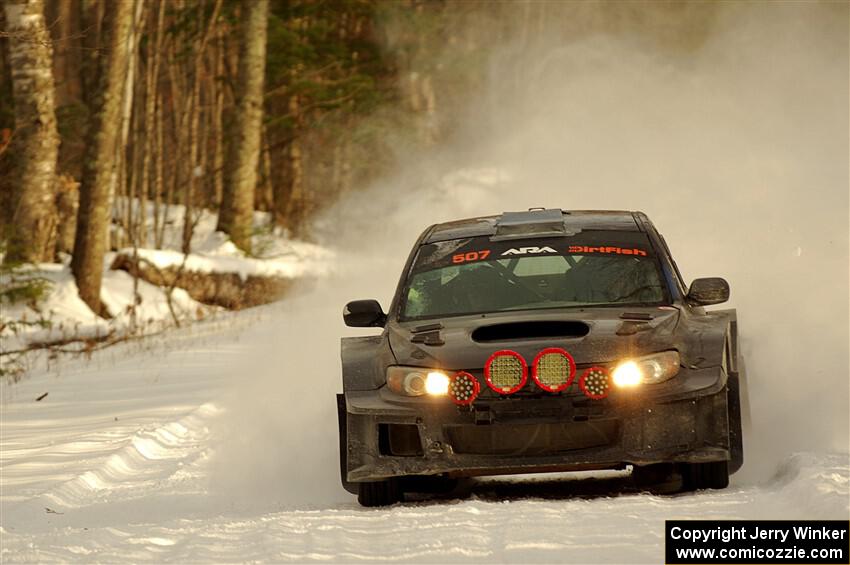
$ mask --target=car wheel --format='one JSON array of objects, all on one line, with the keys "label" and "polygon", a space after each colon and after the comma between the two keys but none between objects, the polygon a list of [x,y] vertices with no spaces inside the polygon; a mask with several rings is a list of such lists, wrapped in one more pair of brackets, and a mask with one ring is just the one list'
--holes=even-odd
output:
[{"label": "car wheel", "polygon": [[459,483],[458,479],[441,476],[409,476],[401,479],[401,485],[404,492],[436,494],[446,494],[451,492],[456,489]]},{"label": "car wheel", "polygon": [[722,489],[727,487],[729,483],[729,474],[728,461],[719,461],[715,462],[683,464],[681,469],[683,485],[683,490],[688,491],[703,489]]},{"label": "car wheel", "polygon": [[641,466],[635,465],[632,470],[632,480],[637,488],[650,490],[662,488],[671,481],[671,477],[675,477],[675,465],[668,463],[654,464]]},{"label": "car wheel", "polygon": [[366,482],[358,483],[358,503],[365,507],[377,507],[390,505],[400,501],[403,498],[398,479],[393,478],[384,481]]}]

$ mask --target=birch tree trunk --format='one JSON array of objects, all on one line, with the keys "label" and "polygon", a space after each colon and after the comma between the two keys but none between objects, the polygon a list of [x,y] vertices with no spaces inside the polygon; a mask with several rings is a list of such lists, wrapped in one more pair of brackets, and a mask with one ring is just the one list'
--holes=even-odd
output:
[{"label": "birch tree trunk", "polygon": [[122,120],[122,99],[129,63],[130,46],[129,42],[134,14],[134,3],[121,1],[111,5],[111,9],[106,11],[104,25],[106,51],[100,73],[99,87],[94,97],[93,111],[82,177],[78,223],[73,256],[71,265],[81,299],[97,314],[106,317],[110,315],[100,298],[100,293],[107,240],[107,230],[110,218],[109,202],[111,181],[114,177],[118,154],[116,147],[121,140]]},{"label": "birch tree trunk", "polygon": [[52,49],[49,35],[45,25],[43,4],[41,0],[5,0],[4,5],[9,38],[9,56],[15,112],[15,128],[13,146],[16,153],[17,165],[16,170],[17,204],[12,220],[15,227],[5,260],[9,262],[18,261],[35,262],[52,260],[53,251],[49,248],[55,226],[54,186],[59,143],[54,104],[54,81],[52,71]]},{"label": "birch tree trunk", "polygon": [[269,0],[242,0],[241,8],[239,74],[237,86],[237,105],[235,134],[230,141],[226,166],[227,170],[218,225],[219,230],[229,234],[235,245],[250,252],[252,220],[258,163],[260,157],[263,110],[263,92],[266,52],[266,36]]}]

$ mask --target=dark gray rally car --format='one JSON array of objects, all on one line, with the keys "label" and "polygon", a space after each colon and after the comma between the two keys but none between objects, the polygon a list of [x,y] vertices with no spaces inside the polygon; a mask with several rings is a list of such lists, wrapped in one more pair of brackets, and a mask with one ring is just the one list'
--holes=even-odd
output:
[{"label": "dark gray rally car", "polygon": [[724,488],[743,462],[740,392],[744,377],[739,352],[735,309],[707,311],[702,307],[728,300],[729,286],[722,278],[695,279],[688,289],[662,237],[643,212],[536,209],[429,226],[414,246],[387,314],[375,300],[350,301],[343,313],[348,326],[385,328],[380,335],[342,339],[343,394],[337,395],[342,483],[365,506],[386,505],[402,499],[405,492],[428,491],[459,477],[633,467],[635,477],[679,476],[683,489]]}]

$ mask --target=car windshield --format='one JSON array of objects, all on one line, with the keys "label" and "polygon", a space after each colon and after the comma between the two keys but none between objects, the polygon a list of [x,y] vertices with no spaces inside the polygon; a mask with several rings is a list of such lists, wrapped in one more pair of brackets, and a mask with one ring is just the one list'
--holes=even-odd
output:
[{"label": "car windshield", "polygon": [[666,303],[667,294],[648,240],[643,233],[621,232],[585,232],[571,238],[554,238],[535,240],[491,241],[488,236],[423,245],[417,254],[403,291],[400,319],[409,320],[520,310],[591,306],[634,305],[657,305]]}]

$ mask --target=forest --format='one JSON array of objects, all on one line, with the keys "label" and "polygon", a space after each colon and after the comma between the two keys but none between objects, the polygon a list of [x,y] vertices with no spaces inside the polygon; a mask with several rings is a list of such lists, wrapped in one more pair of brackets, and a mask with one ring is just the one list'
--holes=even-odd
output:
[{"label": "forest", "polygon": [[[303,236],[312,211],[380,173],[393,151],[375,119],[367,120],[377,107],[389,108],[379,120],[413,122],[393,129],[402,132],[409,125],[410,143],[426,142],[433,133],[434,92],[427,72],[409,71],[405,90],[399,87],[400,68],[414,63],[386,56],[384,22],[414,18],[410,32],[392,39],[411,60],[423,42],[414,29],[425,30],[432,15],[419,6],[363,0],[306,1],[232,0],[11,0],[4,3],[0,52],[0,215],[6,264],[50,262],[68,254],[81,297],[96,312],[109,316],[98,297],[104,252],[128,246],[162,248],[167,205],[182,204],[182,250],[188,254],[199,209],[219,211],[218,228],[246,253],[250,253],[253,210],[270,212],[270,228],[280,228],[295,237]],[[132,206],[132,202],[147,201],[151,206]]]},{"label": "forest", "polygon": [[[217,232],[243,257],[263,257],[263,237],[310,242],[312,217],[391,172],[403,161],[427,154],[459,135],[460,115],[486,107],[474,93],[496,80],[508,97],[521,93],[529,76],[502,76],[491,55],[507,43],[531,50],[555,34],[565,44],[601,33],[619,33],[673,52],[688,53],[702,45],[718,12],[704,3],[639,3],[449,0],[5,0],[0,18],[0,237],[4,304],[26,301],[36,309],[46,290],[37,277],[20,276],[32,265],[67,265],[80,298],[94,314],[108,320],[118,314],[101,299],[104,270],[123,269],[134,276],[134,301],[126,307],[135,316],[139,278],[167,289],[169,311],[174,288],[186,288],[199,301],[225,306],[246,305],[246,300],[205,296],[185,271],[201,239],[197,231]],[[159,249],[183,254],[164,271],[147,260]],[[280,289],[260,283],[254,293],[277,297]]]}]

